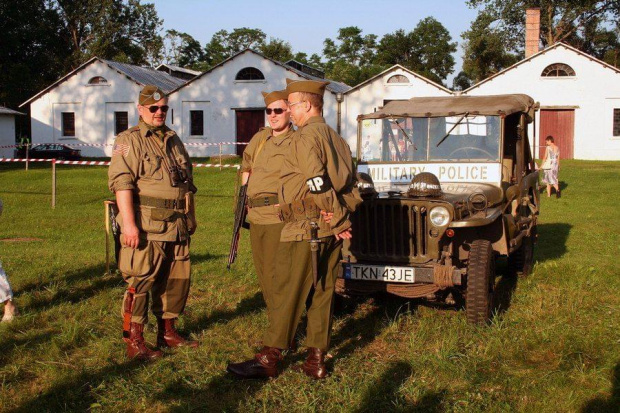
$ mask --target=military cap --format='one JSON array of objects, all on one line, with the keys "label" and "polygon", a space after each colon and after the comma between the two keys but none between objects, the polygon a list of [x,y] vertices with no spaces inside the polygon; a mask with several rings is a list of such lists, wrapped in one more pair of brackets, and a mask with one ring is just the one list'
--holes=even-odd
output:
[{"label": "military cap", "polygon": [[294,80],[286,78],[287,87],[286,88],[286,93],[289,94],[299,92],[313,93],[318,95],[323,96],[326,87],[330,82],[323,81],[301,80]]},{"label": "military cap", "polygon": [[278,91],[273,91],[268,93],[266,92],[262,92],[262,94],[264,98],[265,105],[267,106],[276,101],[281,100],[287,100],[288,96],[288,95],[285,90],[280,90]]},{"label": "military cap", "polygon": [[166,97],[166,95],[162,90],[157,87],[153,85],[146,85],[141,91],[139,97],[139,104],[145,106],[154,104],[160,100]]}]

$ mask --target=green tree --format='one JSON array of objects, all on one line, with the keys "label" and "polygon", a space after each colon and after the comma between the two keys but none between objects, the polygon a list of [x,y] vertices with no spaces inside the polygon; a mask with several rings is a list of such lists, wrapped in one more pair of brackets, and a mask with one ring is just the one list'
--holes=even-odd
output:
[{"label": "green tree", "polygon": [[166,63],[197,70],[203,70],[204,62],[205,58],[203,49],[199,42],[189,34],[176,31],[177,30],[167,30],[164,39],[164,47],[162,53]]},{"label": "green tree", "polygon": [[262,30],[243,27],[234,29],[230,33],[226,30],[221,30],[215,33],[210,41],[205,47],[206,61],[210,66],[214,66],[241,51],[247,49],[259,50],[265,43],[266,35]]},{"label": "green tree", "polygon": [[260,46],[259,47],[258,51],[268,58],[281,62],[286,62],[293,58],[293,51],[291,46],[289,43],[277,38],[270,38],[269,41]]},{"label": "green tree", "polygon": [[373,63],[376,52],[376,42],[377,36],[373,34],[362,36],[362,30],[355,26],[351,26],[338,29],[338,35],[335,41],[329,38],[324,40],[324,47],[323,54],[327,61],[323,66],[327,77],[331,79],[343,82],[350,85],[355,85],[373,76],[381,70],[382,66],[378,66]]}]

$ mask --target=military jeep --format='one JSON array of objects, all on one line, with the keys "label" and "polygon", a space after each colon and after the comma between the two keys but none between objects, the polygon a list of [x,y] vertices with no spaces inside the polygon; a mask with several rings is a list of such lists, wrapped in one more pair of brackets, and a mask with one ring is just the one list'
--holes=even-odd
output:
[{"label": "military jeep", "polygon": [[479,324],[486,323],[491,319],[495,278],[495,264],[498,256],[506,256],[510,273],[527,275],[531,269],[539,205],[538,177],[528,141],[528,124],[532,122],[537,106],[530,96],[518,94],[485,96],[418,97],[405,101],[392,101],[376,112],[358,116],[358,186],[364,200],[352,217],[353,238],[343,246],[343,271],[337,282],[337,292],[342,295],[366,294],[382,291],[408,298],[423,298],[451,303],[463,302],[468,322]]}]

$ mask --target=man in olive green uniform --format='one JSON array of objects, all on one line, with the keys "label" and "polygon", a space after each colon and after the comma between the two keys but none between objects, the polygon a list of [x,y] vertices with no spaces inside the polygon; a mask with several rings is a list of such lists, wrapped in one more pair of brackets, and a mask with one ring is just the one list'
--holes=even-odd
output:
[{"label": "man in olive green uniform", "polygon": [[266,109],[267,119],[271,127],[262,128],[253,136],[243,154],[242,169],[242,185],[247,183],[248,209],[247,219],[250,224],[250,236],[253,258],[259,283],[266,305],[268,318],[270,321],[273,305],[273,291],[272,282],[275,270],[276,256],[280,240],[280,233],[285,224],[280,220],[277,194],[280,181],[280,170],[285,157],[289,150],[291,136],[294,131],[291,124],[286,92],[282,90],[269,93],[263,93]]},{"label": "man in olive green uniform", "polygon": [[153,351],[146,346],[143,335],[143,326],[147,321],[149,290],[152,297],[152,310],[158,321],[157,345],[161,347],[198,346],[197,342],[186,341],[175,330],[174,323],[185,307],[190,285],[190,267],[189,250],[190,236],[195,229],[195,218],[193,214],[193,194],[196,190],[192,180],[192,171],[189,156],[178,136],[165,125],[168,100],[163,91],[149,84],[140,91],[138,109],[140,116],[139,124],[118,135],[115,142],[108,174],[110,190],[115,193],[119,212],[118,220],[121,230],[121,250],[119,256],[119,269],[128,286],[123,303],[123,337],[127,344],[127,353],[130,358],[153,359],[163,356],[161,351]]},{"label": "man in olive green uniform", "polygon": [[[308,349],[308,356],[301,368],[308,376],[319,379],[326,377],[327,373],[324,362],[330,339],[335,281],[337,277],[342,240],[351,238],[349,215],[359,203],[359,194],[354,191],[355,186],[353,164],[349,146],[334,130],[327,126],[321,115],[325,82],[287,80],[287,91],[291,116],[298,129],[293,135],[290,152],[282,166],[279,198],[281,213],[285,226],[282,230],[274,281],[274,304],[269,327],[264,338],[265,347],[252,359],[241,363],[229,364],[228,370],[239,377],[248,378],[272,377],[278,375],[277,364],[282,358],[282,351],[292,339],[308,299],[310,303],[307,313],[308,324],[305,344]],[[312,255],[310,243],[312,228],[315,223],[318,227],[319,249],[317,259],[318,283],[313,287]]]}]

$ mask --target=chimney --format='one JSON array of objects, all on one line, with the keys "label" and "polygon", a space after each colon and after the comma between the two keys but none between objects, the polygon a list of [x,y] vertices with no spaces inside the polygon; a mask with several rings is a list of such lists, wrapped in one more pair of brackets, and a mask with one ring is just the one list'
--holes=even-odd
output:
[{"label": "chimney", "polygon": [[525,45],[525,59],[533,55],[539,51],[540,23],[540,8],[529,8],[526,10]]}]

